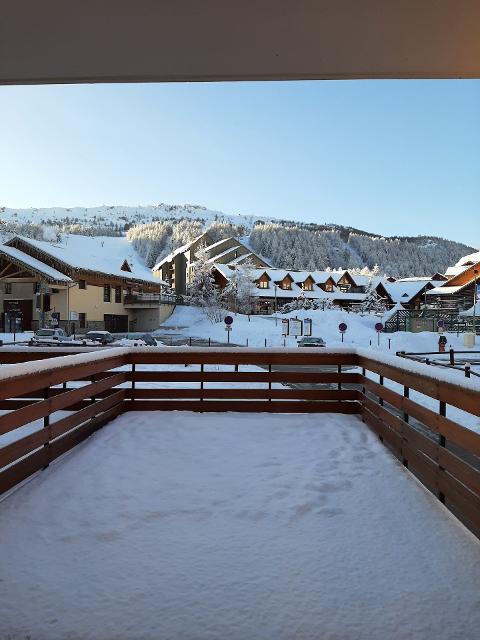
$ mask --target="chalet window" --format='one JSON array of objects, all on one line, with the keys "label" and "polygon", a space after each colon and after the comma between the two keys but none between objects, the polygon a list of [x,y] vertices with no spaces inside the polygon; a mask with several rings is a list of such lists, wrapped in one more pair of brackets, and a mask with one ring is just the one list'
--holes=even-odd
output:
[{"label": "chalet window", "polygon": [[43,296],[43,311],[46,312],[51,310],[50,301],[50,294],[46,293]]},{"label": "chalet window", "polygon": [[350,289],[350,285],[348,284],[342,284],[340,285],[339,286],[339,291],[347,293]]},{"label": "chalet window", "polygon": [[103,298],[104,302],[111,302],[111,285],[109,284],[104,284],[104,293]]},{"label": "chalet window", "polygon": [[86,328],[86,313],[79,313],[79,324],[80,328]]},{"label": "chalet window", "polygon": [[263,289],[267,289],[269,288],[269,284],[267,280],[260,280],[258,284],[258,288]]},{"label": "chalet window", "polygon": [[34,283],[33,286],[33,293],[35,294],[39,294],[40,292],[40,283]]},{"label": "chalet window", "polygon": [[307,281],[303,283],[303,290],[306,291],[313,291],[313,287],[312,282],[308,281],[307,283]]},{"label": "chalet window", "polygon": [[280,288],[284,290],[291,290],[291,282],[289,281],[282,281],[281,285],[280,283]]},{"label": "chalet window", "polygon": [[81,289],[85,290],[86,288],[86,281],[84,280],[79,280],[78,283],[79,289]]},{"label": "chalet window", "polygon": [[334,291],[333,290],[333,285],[330,283],[326,283],[325,286],[325,291],[330,292]]},{"label": "chalet window", "polygon": [[5,294],[11,294],[12,292],[12,283],[7,282],[6,284],[5,282]]},{"label": "chalet window", "polygon": [[120,286],[116,286],[115,289],[115,303],[121,303],[122,301],[122,287]]}]

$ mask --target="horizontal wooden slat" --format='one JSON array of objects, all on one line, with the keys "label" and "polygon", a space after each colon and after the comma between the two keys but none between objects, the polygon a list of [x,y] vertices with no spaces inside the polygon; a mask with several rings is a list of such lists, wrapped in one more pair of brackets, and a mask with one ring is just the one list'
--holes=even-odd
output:
[{"label": "horizontal wooden slat", "polygon": [[67,390],[63,393],[39,402],[25,406],[0,417],[0,435],[11,431],[19,427],[57,411],[70,407],[74,407],[77,402],[87,397],[91,397],[126,381],[126,377],[125,372],[113,374],[112,375],[97,382],[74,389]]},{"label": "horizontal wooden slat", "polygon": [[247,400],[252,399],[261,399],[308,400],[324,401],[329,400],[358,400],[358,392],[354,390],[278,389],[226,389],[222,388],[216,389],[174,389],[136,388],[135,390],[127,389],[127,397],[139,399],[184,398],[198,399],[207,398]]},{"label": "horizontal wooden slat", "polygon": [[47,428],[41,428],[37,431],[0,448],[0,468],[8,465],[48,442],[60,436],[84,422],[88,419],[99,414],[124,400],[124,390],[122,389],[97,402],[90,404],[86,407],[73,413],[73,414],[53,423]]},{"label": "horizontal wooden slat", "polygon": [[12,378],[4,380],[0,386],[0,400],[15,397],[22,394],[60,384],[65,381],[78,379],[85,376],[91,376],[123,365],[125,360],[124,356],[115,356],[113,357],[99,360],[93,359],[89,362],[85,362],[75,365],[63,366],[56,366],[43,371],[38,371],[33,375],[29,374],[17,376],[12,369]]},{"label": "horizontal wooden slat", "polygon": [[454,507],[459,510],[478,531],[480,531],[480,498],[454,478],[445,472],[439,475],[439,489],[445,496],[447,506]]},{"label": "horizontal wooden slat", "polygon": [[44,447],[10,467],[0,473],[0,494],[4,493],[36,472],[46,466],[48,458],[47,448]]},{"label": "horizontal wooden slat", "polygon": [[176,371],[172,372],[158,371],[135,371],[127,374],[129,380],[137,382],[166,382],[170,383],[179,382],[239,382],[278,383],[333,384],[343,383],[358,384],[363,380],[363,375],[355,373],[319,372],[304,371],[300,372],[282,371],[256,371],[250,372],[218,371],[214,372],[188,371]]},{"label": "horizontal wooden slat", "polygon": [[46,443],[48,440],[48,430],[42,427],[37,431],[30,434],[1,448],[0,449],[0,469],[10,464]]},{"label": "horizontal wooden slat", "polygon": [[251,349],[213,348],[209,349],[193,348],[174,349],[167,348],[152,350],[147,349],[128,353],[127,358],[128,363],[143,364],[218,364],[233,365],[237,364],[266,365],[303,365],[307,366],[342,365],[358,366],[359,358],[355,353],[347,352],[329,353],[319,349]]},{"label": "horizontal wooden slat", "polygon": [[480,392],[444,381],[437,380],[428,374],[422,375],[386,364],[377,362],[369,358],[360,357],[359,360],[362,367],[383,376],[435,399],[443,401],[451,405],[471,413],[480,417]]},{"label": "horizontal wooden slat", "polygon": [[261,412],[284,413],[310,413],[315,412],[344,413],[355,414],[360,412],[360,404],[356,402],[318,402],[298,401],[294,402],[284,401],[251,401],[247,402],[241,401],[217,401],[213,400],[197,401],[180,400],[176,401],[164,400],[151,400],[128,400],[124,402],[126,411],[183,411],[206,412]]},{"label": "horizontal wooden slat", "polygon": [[416,403],[373,381],[365,379],[364,387],[374,394],[380,396],[387,402],[401,411],[403,411],[418,420],[433,432],[439,433],[459,446],[476,456],[480,456],[480,434],[460,425],[452,420]]},{"label": "horizontal wooden slat", "polygon": [[50,439],[53,440],[63,435],[70,430],[76,427],[86,420],[102,413],[117,404],[123,402],[125,395],[125,389],[120,389],[103,399],[89,405],[75,412],[71,415],[51,423],[50,428]]},{"label": "horizontal wooden slat", "polygon": [[442,467],[451,475],[473,492],[480,496],[480,471],[474,468],[466,462],[462,460],[452,453],[443,447],[439,447],[438,457],[439,465]]},{"label": "horizontal wooden slat", "polygon": [[51,461],[68,451],[84,440],[101,427],[123,412],[123,403],[119,403],[86,423],[73,431],[69,431],[65,436],[57,439],[49,445],[50,459]]}]

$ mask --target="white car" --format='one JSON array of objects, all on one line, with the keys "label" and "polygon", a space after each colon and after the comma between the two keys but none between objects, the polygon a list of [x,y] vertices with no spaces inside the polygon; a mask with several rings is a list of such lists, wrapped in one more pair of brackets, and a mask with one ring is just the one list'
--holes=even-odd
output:
[{"label": "white car", "polygon": [[59,344],[59,343],[72,340],[72,338],[66,334],[64,330],[60,328],[42,328],[37,331],[32,338],[32,342],[35,344]]}]

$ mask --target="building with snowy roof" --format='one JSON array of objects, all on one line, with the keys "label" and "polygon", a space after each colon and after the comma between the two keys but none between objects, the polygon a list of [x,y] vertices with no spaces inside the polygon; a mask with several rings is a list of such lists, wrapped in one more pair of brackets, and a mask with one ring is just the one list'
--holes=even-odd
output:
[{"label": "building with snowy roof", "polygon": [[237,239],[233,237],[227,238],[214,242],[209,233],[205,232],[190,242],[180,247],[157,263],[152,270],[154,275],[168,283],[177,295],[185,295],[191,282],[193,273],[193,266],[197,259],[200,251],[205,254],[209,263],[213,264],[224,264],[239,265],[247,261],[258,267],[270,267],[269,263]]},{"label": "building with snowy roof", "polygon": [[149,269],[142,263],[126,238],[112,237],[87,237],[67,234],[60,243],[52,243],[16,236],[0,247],[0,307],[3,329],[8,332],[13,329],[34,330],[40,326],[56,324],[76,332],[99,329],[115,332],[144,331],[157,328],[164,316],[168,317],[173,308],[171,299],[162,292],[166,284],[154,277]]}]

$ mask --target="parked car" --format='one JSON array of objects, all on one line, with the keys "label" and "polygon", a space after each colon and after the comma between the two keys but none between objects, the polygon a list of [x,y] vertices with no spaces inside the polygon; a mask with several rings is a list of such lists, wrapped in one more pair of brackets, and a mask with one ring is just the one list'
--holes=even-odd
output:
[{"label": "parked car", "polygon": [[143,333],[128,333],[127,336],[116,343],[119,346],[157,346],[157,342],[154,337],[149,334]]},{"label": "parked car", "polygon": [[85,334],[85,339],[90,340],[95,342],[99,342],[104,345],[113,343],[115,340],[114,336],[110,332],[106,331],[100,331],[102,330],[96,331],[92,330]]},{"label": "parked car", "polygon": [[326,345],[325,341],[321,338],[313,337],[302,337],[298,342],[298,346],[301,347],[326,347]]},{"label": "parked car", "polygon": [[64,330],[60,328],[41,328],[35,333],[32,338],[32,342],[35,344],[50,344],[54,342],[57,343],[65,341],[70,341],[73,339],[66,334]]}]

